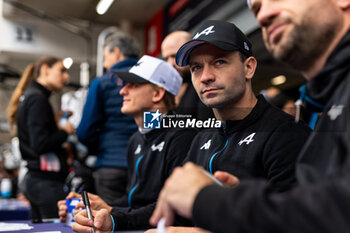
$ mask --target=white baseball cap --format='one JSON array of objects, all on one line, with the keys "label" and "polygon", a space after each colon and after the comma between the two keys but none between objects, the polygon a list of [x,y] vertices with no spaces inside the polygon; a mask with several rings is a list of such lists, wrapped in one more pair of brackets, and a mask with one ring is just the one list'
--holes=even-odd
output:
[{"label": "white baseball cap", "polygon": [[127,72],[115,72],[120,78],[126,82],[133,83],[152,83],[158,86],[162,87],[167,91],[176,96],[179,90],[182,83],[182,79],[177,70],[166,62],[160,59],[146,55],[145,55]]}]

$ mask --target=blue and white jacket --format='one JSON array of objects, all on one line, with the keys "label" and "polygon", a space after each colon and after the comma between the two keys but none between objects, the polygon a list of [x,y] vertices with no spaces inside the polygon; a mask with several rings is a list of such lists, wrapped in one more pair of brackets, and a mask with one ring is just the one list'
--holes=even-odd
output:
[{"label": "blue and white jacket", "polygon": [[136,131],[137,127],[132,117],[121,113],[121,109],[123,102],[123,98],[119,93],[125,84],[122,80],[115,75],[112,71],[128,71],[137,62],[138,58],[130,58],[114,65],[109,72],[105,73],[104,75],[93,80],[90,85],[89,90],[83,112],[81,121],[77,129],[77,135],[80,141],[84,143],[89,149],[90,153],[95,153],[98,157],[96,167],[110,167],[127,168],[126,153],[127,143],[132,134]]}]

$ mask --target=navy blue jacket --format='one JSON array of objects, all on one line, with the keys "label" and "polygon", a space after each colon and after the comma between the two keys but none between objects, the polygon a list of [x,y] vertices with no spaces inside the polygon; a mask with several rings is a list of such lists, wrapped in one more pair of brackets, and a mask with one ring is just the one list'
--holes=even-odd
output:
[{"label": "navy blue jacket", "polygon": [[90,153],[96,153],[98,157],[96,167],[109,167],[126,168],[127,166],[126,155],[127,144],[130,137],[137,129],[136,125],[132,117],[122,114],[121,109],[123,102],[123,98],[119,93],[125,84],[122,80],[115,75],[111,71],[127,71],[139,60],[135,58],[130,58],[118,63],[113,66],[109,72],[105,73],[104,75],[93,80],[90,85],[88,94],[84,108],[81,121],[77,130],[77,135],[80,141],[89,147]]},{"label": "navy blue jacket", "polygon": [[192,129],[163,129],[155,129],[145,134],[137,132],[131,137],[128,149],[128,172],[129,178],[127,188],[127,193],[121,198],[117,200],[112,204],[113,208],[111,213],[115,220],[117,230],[145,229],[150,227],[149,220],[155,207],[158,195],[166,180],[176,166],[180,166],[182,164],[196,131]]},{"label": "navy blue jacket", "polygon": [[187,159],[188,160],[200,165],[213,174],[217,171],[225,171],[236,176],[241,180],[244,179],[261,178],[266,179],[270,184],[274,191],[281,192],[289,189],[296,184],[295,171],[295,165],[297,156],[308,137],[311,131],[304,122],[295,123],[293,117],[268,103],[261,94],[259,95],[257,103],[248,116],[241,120],[233,121],[227,121],[224,128],[203,130],[198,133],[191,146]]}]

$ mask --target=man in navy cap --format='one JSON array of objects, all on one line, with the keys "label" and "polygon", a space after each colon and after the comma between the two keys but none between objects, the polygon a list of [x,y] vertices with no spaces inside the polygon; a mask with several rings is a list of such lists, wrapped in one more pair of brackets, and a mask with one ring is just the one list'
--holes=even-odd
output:
[{"label": "man in navy cap", "polygon": [[[192,77],[192,82],[202,102],[213,109],[216,118],[224,124],[223,128],[215,130],[206,130],[198,133],[191,146],[187,159],[201,166],[226,184],[231,186],[236,184],[237,180],[229,174],[234,174],[240,181],[256,178],[264,179],[271,186],[269,191],[280,192],[288,190],[295,184],[295,165],[296,157],[308,137],[309,129],[302,123],[295,123],[293,118],[266,102],[262,94],[256,97],[252,89],[251,81],[255,73],[257,62],[252,55],[252,46],[247,37],[233,24],[222,21],[207,20],[203,23],[196,32],[192,40],[184,44],[178,51],[176,61],[179,66],[189,65]],[[184,167],[195,166],[190,163]]]},{"label": "man in navy cap", "polygon": [[193,217],[198,225],[214,232],[328,232],[349,233],[350,225],[349,219],[350,213],[350,127],[348,110],[350,106],[350,65],[350,0],[311,0],[307,1],[297,0],[250,0],[249,4],[261,27],[266,47],[272,54],[276,58],[287,63],[303,73],[305,77],[309,80],[306,87],[307,101],[316,102],[322,106],[323,113],[314,131],[309,138],[299,156],[297,166],[297,178],[300,184],[289,192],[281,194],[270,194],[268,185],[259,181],[242,182],[236,188],[228,189],[215,186],[211,180],[201,174],[201,169],[192,165],[188,165],[174,173],[166,183],[159,200],[152,222],[156,222],[162,217],[166,217],[170,225],[174,211],[184,216]]}]

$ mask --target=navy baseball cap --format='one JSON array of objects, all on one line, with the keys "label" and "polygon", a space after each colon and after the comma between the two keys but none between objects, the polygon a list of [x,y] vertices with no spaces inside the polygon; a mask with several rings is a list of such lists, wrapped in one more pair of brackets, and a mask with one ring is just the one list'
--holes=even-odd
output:
[{"label": "navy baseball cap", "polygon": [[237,50],[249,57],[252,56],[252,46],[250,41],[240,29],[233,24],[228,22],[215,20],[206,20],[198,29],[191,41],[184,44],[178,51],[176,55],[176,64],[179,66],[185,66],[189,63],[188,59],[190,54],[193,49],[202,44],[207,43],[211,44],[221,49],[229,51],[233,51]]}]

